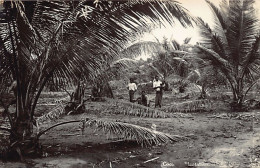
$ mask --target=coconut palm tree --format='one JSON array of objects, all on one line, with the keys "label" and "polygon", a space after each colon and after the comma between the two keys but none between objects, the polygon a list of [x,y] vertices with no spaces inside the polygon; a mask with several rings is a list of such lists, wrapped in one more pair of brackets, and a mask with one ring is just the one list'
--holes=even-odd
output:
[{"label": "coconut palm tree", "polygon": [[[108,51],[107,59],[112,58],[127,40],[127,36],[134,32],[138,32],[137,27],[141,25],[146,26],[146,21],[147,18],[157,21],[174,17],[178,19],[184,26],[191,24],[190,16],[187,13],[177,2],[161,2],[150,0],[152,1],[138,1],[120,2],[94,1],[95,3],[88,1],[63,1],[37,1],[31,6],[32,10],[28,12],[27,4],[21,1],[17,1],[5,2],[1,15],[5,18],[1,18],[0,35],[1,66],[0,73],[2,79],[12,79],[16,85],[14,90],[15,92],[16,110],[13,117],[9,112],[8,106],[1,101],[9,118],[10,128],[0,128],[10,132],[10,150],[16,151],[21,156],[31,151],[28,149],[35,149],[38,145],[39,136],[52,128],[69,122],[57,124],[34,136],[33,131],[34,115],[37,102],[43,89],[51,78],[58,79],[53,82],[60,83],[68,82],[72,83],[80,77],[87,79],[95,77],[99,72],[100,66],[103,59],[96,51],[100,49]],[[134,137],[139,141],[140,139],[150,141],[160,142],[165,140],[165,136],[150,134],[146,131],[142,132],[138,126],[134,126],[121,123],[92,120],[85,119],[80,121],[70,121],[73,122],[92,121],[88,124],[95,123],[97,126],[112,130],[112,133],[121,134],[125,132],[126,138],[130,137]],[[142,19],[144,15],[146,19]]]},{"label": "coconut palm tree", "polygon": [[223,0],[219,8],[209,1],[206,1],[214,14],[214,20],[215,26],[212,30],[202,19],[198,18],[198,23],[203,41],[196,46],[205,53],[200,56],[212,66],[219,70],[227,80],[233,92],[233,104],[234,110],[241,110],[243,102],[247,93],[259,79],[259,66],[260,62],[259,47],[260,42],[259,27],[259,21],[256,16],[256,12],[254,8],[254,0],[241,0],[229,1]]}]

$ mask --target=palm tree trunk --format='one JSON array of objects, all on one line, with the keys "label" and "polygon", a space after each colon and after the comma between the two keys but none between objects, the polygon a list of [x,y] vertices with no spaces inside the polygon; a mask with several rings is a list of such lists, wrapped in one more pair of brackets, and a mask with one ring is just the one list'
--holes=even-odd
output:
[{"label": "palm tree trunk", "polygon": [[106,81],[101,84],[97,84],[97,89],[101,91],[99,93],[100,97],[103,97],[114,98],[113,92],[111,87],[107,81]]},{"label": "palm tree trunk", "polygon": [[236,88],[232,88],[233,98],[233,102],[231,103],[231,107],[232,111],[238,112],[241,111],[245,111],[245,107],[243,105],[244,98],[243,91],[243,87],[241,82],[237,82],[238,84],[234,87]]},{"label": "palm tree trunk", "polygon": [[201,93],[200,97],[201,99],[205,99],[206,97],[206,93],[205,84],[202,84]]},{"label": "palm tree trunk", "polygon": [[23,161],[23,156],[31,153],[36,154],[39,150],[39,145],[38,140],[35,139],[35,137],[33,137],[33,123],[29,116],[27,111],[22,111],[24,112],[18,112],[21,114],[15,121],[12,128],[11,127],[11,132],[9,137],[10,141],[10,145],[11,144],[8,151],[12,156],[13,157],[8,159],[21,159],[19,160]]}]

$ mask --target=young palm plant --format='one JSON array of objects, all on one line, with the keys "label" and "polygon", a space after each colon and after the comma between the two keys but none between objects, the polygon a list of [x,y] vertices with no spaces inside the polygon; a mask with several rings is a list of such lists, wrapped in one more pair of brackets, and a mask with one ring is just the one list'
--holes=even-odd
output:
[{"label": "young palm plant", "polygon": [[214,15],[215,28],[211,29],[202,19],[198,19],[199,27],[201,31],[201,36],[205,39],[196,46],[206,54],[201,54],[201,58],[205,60],[214,67],[220,71],[227,80],[233,93],[233,101],[232,106],[234,111],[243,110],[243,102],[247,93],[259,79],[259,66],[260,62],[259,45],[260,47],[259,21],[256,15],[256,11],[254,8],[254,0],[237,0],[235,1],[231,0],[228,2],[223,0],[221,4],[221,8],[217,7],[209,1],[207,2]]},{"label": "young palm plant", "polygon": [[[11,78],[17,84],[15,90],[16,106],[16,110],[13,116],[9,113],[8,105],[4,105],[10,124],[10,128],[0,128],[10,132],[10,151],[14,151],[21,156],[30,152],[34,152],[34,149],[38,147],[38,140],[41,135],[54,127],[71,122],[57,124],[35,135],[33,128],[35,109],[39,98],[43,89],[51,78],[58,79],[54,81],[60,83],[67,82],[72,83],[80,77],[87,79],[93,78],[98,72],[100,68],[102,57],[96,53],[99,47],[110,52],[109,56],[116,54],[117,49],[123,46],[127,39],[125,38],[130,34],[130,30],[138,32],[137,26],[146,24],[144,19],[139,19],[144,16],[157,21],[161,19],[167,19],[170,17],[176,17],[184,25],[191,24],[190,17],[182,7],[178,3],[167,2],[163,4],[156,1],[134,1],[118,3],[119,2],[111,3],[104,2],[96,4],[88,1],[72,1],[74,2],[66,1],[40,1],[34,2],[33,10],[29,13],[25,2],[17,1],[5,2],[4,10],[0,14],[6,18],[1,19],[0,34],[1,46],[1,67],[0,72],[3,79]],[[160,142],[171,137],[158,133],[154,134],[140,127],[129,124],[83,119],[88,123],[107,130],[113,130],[111,133],[129,135],[125,138],[132,137],[138,141],[155,142]],[[168,11],[165,15],[159,13],[163,11]],[[142,10],[141,6],[147,8],[147,10]],[[73,122],[81,122],[79,121],[70,121]]]}]

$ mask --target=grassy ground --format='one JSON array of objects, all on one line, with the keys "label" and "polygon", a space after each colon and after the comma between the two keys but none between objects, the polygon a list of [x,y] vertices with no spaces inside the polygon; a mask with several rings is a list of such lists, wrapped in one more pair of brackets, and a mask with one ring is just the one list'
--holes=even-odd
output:
[{"label": "grassy ground", "polygon": [[[170,167],[175,167],[179,168],[186,167],[238,167],[242,168],[251,167],[260,167],[259,157],[260,143],[260,113],[256,111],[238,114],[237,117],[231,117],[228,108],[222,103],[216,100],[212,111],[205,113],[194,113],[177,118],[143,118],[111,113],[105,110],[108,105],[106,102],[86,102],[87,113],[70,116],[65,116],[55,121],[42,125],[43,128],[58,122],[67,121],[87,117],[101,118],[109,120],[117,120],[135,124],[150,128],[152,124],[156,124],[157,130],[174,135],[194,135],[189,140],[175,143],[162,144],[158,146],[143,148],[138,145],[134,142],[118,141],[114,139],[107,139],[107,135],[102,132],[86,129],[82,136],[79,124],[70,124],[61,126],[56,128],[44,135],[40,140],[43,146],[44,151],[44,156],[40,158],[27,158],[25,163],[10,162],[6,163],[0,162],[0,167],[12,168],[13,167],[35,167],[39,168],[46,167],[70,168],[85,167],[116,168],[145,167],[149,168]],[[53,105],[39,105],[37,111],[38,115],[52,109]],[[164,106],[168,105],[174,101],[179,101],[173,98],[169,92],[164,95]],[[54,96],[50,96],[46,95],[41,99],[39,103],[44,104],[46,100],[51,101]],[[152,99],[154,95],[149,95]],[[254,114],[255,118],[251,119]]]}]

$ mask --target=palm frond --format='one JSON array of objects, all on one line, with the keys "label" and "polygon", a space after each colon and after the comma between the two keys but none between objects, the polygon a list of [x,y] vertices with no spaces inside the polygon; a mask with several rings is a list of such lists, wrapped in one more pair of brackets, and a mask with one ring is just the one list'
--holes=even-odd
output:
[{"label": "palm frond", "polygon": [[132,65],[136,65],[137,61],[137,60],[126,58],[121,58],[123,59],[119,59],[115,61],[114,60],[110,66],[113,67],[121,68],[122,66],[124,68],[134,66]]},{"label": "palm frond", "polygon": [[[215,17],[214,22],[215,20],[215,27],[214,31],[217,33],[220,38],[220,39],[223,43],[223,49],[226,51],[222,52],[226,54],[230,53],[228,46],[227,36],[226,35],[228,27],[228,20],[222,15],[227,15],[227,13],[221,13],[221,11],[211,2],[207,0],[206,1],[213,13]],[[224,6],[224,3],[223,4]]]},{"label": "palm frond", "polygon": [[36,119],[36,125],[38,129],[39,129],[41,125],[47,122],[50,122],[60,118],[64,115],[65,115],[65,111],[64,109],[66,105],[67,104],[61,103],[58,104],[58,105],[49,112],[41,116]]},{"label": "palm frond", "polygon": [[[213,50],[208,49],[202,46],[199,46],[200,49],[206,53],[205,58],[210,60],[212,66],[217,67],[220,71],[220,73],[222,73],[228,81],[234,84],[238,83],[237,82],[234,75],[235,71],[234,69],[234,65],[230,62],[223,58],[222,58]],[[197,44],[196,46],[198,46]]]},{"label": "palm frond", "polygon": [[181,50],[181,46],[176,40],[172,40],[171,43],[172,46],[174,50],[179,50],[180,51]]},{"label": "palm frond", "polygon": [[[244,72],[241,74],[244,75],[245,71],[250,72],[251,69],[254,73],[259,73],[260,55],[259,48],[260,50],[260,35],[259,35],[255,37],[255,41],[252,45],[251,50],[246,56],[246,58],[244,58],[244,62],[242,63],[243,65]],[[246,70],[247,69],[249,70]]]},{"label": "palm frond", "polygon": [[[214,13],[222,27],[223,30],[227,29],[227,20],[224,20],[226,19],[222,16],[227,14],[225,13],[221,13],[221,11],[211,2],[207,0],[206,1],[208,5],[209,5],[211,9]],[[223,6],[223,3],[222,4]]]},{"label": "palm frond", "polygon": [[178,112],[182,112],[181,110],[177,111],[173,111],[175,112],[173,113],[166,108],[159,109],[151,108],[153,107],[148,107],[134,103],[129,102],[124,100],[118,100],[114,99],[104,98],[108,104],[104,111],[106,113],[108,112],[114,114],[120,114],[132,116],[147,118],[185,118],[190,117],[190,115],[181,113],[176,113]]},{"label": "palm frond", "polygon": [[200,33],[200,34],[202,38],[202,44],[209,45],[207,46],[211,45],[211,41],[212,33],[213,32],[209,25],[205,22],[204,21],[202,18],[198,17],[197,20]]},{"label": "palm frond", "polygon": [[202,44],[204,44],[207,48],[211,48],[212,49],[219,54],[222,58],[227,59],[229,58],[229,49],[226,44],[228,44],[226,41],[226,36],[220,33],[220,36],[218,31],[216,34],[209,26],[208,24],[204,22],[201,18],[198,18],[198,25],[200,29],[200,34],[202,37]]},{"label": "palm frond", "polygon": [[184,39],[184,44],[188,44],[191,40],[191,37],[188,37]]},{"label": "palm frond", "polygon": [[227,37],[229,44],[232,56],[234,62],[237,66],[240,65],[243,60],[244,56],[250,51],[252,43],[253,43],[255,39],[255,35],[258,33],[259,27],[259,21],[256,15],[255,14],[255,10],[253,6],[254,2],[254,0],[250,1],[246,0],[239,0],[238,3],[230,3],[230,26],[227,33]]},{"label": "palm frond", "polygon": [[177,117],[173,114],[167,113],[161,110],[148,107],[134,103],[128,102],[130,101],[112,99],[106,98],[106,102],[110,104],[110,107],[109,105],[106,111],[105,109],[105,111],[116,114],[121,114],[139,117],[160,118],[166,118]]},{"label": "palm frond", "polygon": [[229,24],[229,19],[228,18],[230,14],[229,11],[230,13],[230,8],[229,4],[227,0],[222,0],[219,5],[220,9],[219,7],[220,13],[222,13],[222,15],[223,19],[228,26]]},{"label": "palm frond", "polygon": [[210,59],[211,59],[218,62],[219,66],[221,66],[227,70],[229,71],[232,70],[232,65],[228,62],[229,61],[223,58],[217,53],[216,52],[205,47],[201,45],[196,45],[196,47],[197,47],[203,51],[211,57]]},{"label": "palm frond", "polygon": [[84,134],[84,129],[87,127],[94,128],[95,130],[102,131],[107,134],[107,138],[117,136],[119,139],[124,140],[129,140],[136,141],[136,142],[144,147],[146,147],[154,145],[159,145],[163,143],[172,142],[177,142],[184,141],[189,139],[189,136],[186,136],[172,135],[158,131],[147,128],[140,126],[128,123],[119,122],[100,119],[90,118],[83,118],[80,120],[68,121],[56,124],[42,131],[37,134],[37,138],[38,138],[43,134],[52,129],[60,125],[62,125],[72,123],[83,123],[82,133]]},{"label": "palm frond", "polygon": [[137,57],[143,54],[149,55],[154,53],[158,53],[164,51],[162,45],[156,42],[148,41],[142,41],[144,42],[133,43],[135,44],[131,45],[123,50],[120,54],[121,55],[124,57],[133,58]]},{"label": "palm frond", "polygon": [[[13,30],[11,33],[9,27],[7,23],[0,23],[0,45],[1,51],[0,49],[1,59],[0,74],[2,78],[9,76],[14,78],[15,76],[15,71],[13,61],[13,52],[12,43],[9,36],[14,35]],[[10,77],[9,80],[11,79]]]},{"label": "palm frond", "polygon": [[[25,27],[29,29],[23,30],[22,29],[20,35],[27,34],[29,35],[24,38],[21,37],[21,41],[25,44],[31,42],[29,46],[34,46],[33,42],[37,41],[38,48],[33,51],[25,50],[25,55],[30,55],[35,52],[38,58],[42,55],[46,55],[45,59],[51,57],[39,51],[35,51],[38,50],[46,50],[45,46],[50,41],[47,39],[52,39],[53,29],[57,28],[59,30],[56,38],[51,45],[54,45],[52,53],[61,53],[59,57],[54,54],[49,54],[56,59],[54,63],[52,59],[48,66],[44,66],[48,69],[49,66],[53,66],[57,67],[53,73],[57,76],[60,75],[67,78],[75,76],[75,70],[79,72],[86,67],[86,74],[88,74],[98,67],[97,66],[96,61],[94,61],[92,49],[102,46],[102,48],[108,48],[104,46],[108,46],[114,50],[114,51],[124,44],[129,31],[130,30],[125,28],[127,27],[137,32],[136,25],[127,23],[133,22],[139,26],[146,25],[144,21],[137,21],[143,13],[147,18],[148,16],[154,20],[164,17],[170,17],[167,15],[159,15],[157,7],[161,10],[166,10],[165,6],[155,1],[140,3],[139,2],[123,3],[112,10],[108,10],[110,17],[108,17],[98,10],[85,5],[81,3],[76,4],[75,10],[68,2],[41,2],[41,1],[36,4],[34,15],[31,23],[29,23],[22,10],[19,10],[22,18],[20,22],[18,22],[20,28]],[[84,33],[77,34],[76,31],[84,30],[83,29],[85,25],[87,28],[86,38],[79,38],[83,40],[81,45],[75,45],[75,34],[78,36]],[[83,7],[91,8],[91,12],[88,17],[73,17],[79,13]],[[60,39],[64,39],[65,42],[71,40],[77,48],[69,49],[60,46],[65,44],[59,44]],[[180,5],[175,2],[168,6],[177,12],[184,12]],[[150,8],[145,12],[133,10],[130,7],[140,7],[142,6],[151,6],[154,8]],[[187,15],[180,16],[175,16],[183,19],[181,22],[188,19]],[[118,17],[121,12],[124,11],[125,15]],[[85,51],[84,55],[88,55],[89,57],[84,56],[84,60],[82,57],[84,49]],[[72,59],[66,55],[73,55],[75,59]],[[64,62],[56,64],[55,62],[60,62],[61,59]],[[158,5],[156,8],[151,3]],[[45,69],[40,70],[45,72]],[[49,69],[47,73],[51,72]],[[30,35],[31,32],[34,35]],[[111,53],[112,56],[115,53]],[[71,29],[72,26],[74,30]],[[111,38],[112,36],[116,38]],[[68,51],[72,53],[67,53]],[[87,67],[83,65],[88,65]]]},{"label": "palm frond", "polygon": [[136,141],[143,146],[160,145],[158,144],[169,142],[169,141],[176,142],[181,141],[189,139],[188,138],[184,136],[179,136],[171,135],[161,132],[153,130],[143,127],[140,126],[127,123],[109,121],[105,120],[97,119],[86,119],[85,127],[93,127],[97,129],[97,130],[101,130],[108,134],[108,136],[115,135],[119,137],[120,138],[127,140],[134,140]]},{"label": "palm frond", "polygon": [[210,111],[212,108],[212,102],[210,100],[204,99],[206,100],[192,100],[184,102],[179,103],[175,103],[165,109],[169,112],[201,112]]},{"label": "palm frond", "polygon": [[[154,21],[158,21],[157,18],[160,20],[164,20],[171,24],[175,23],[173,22],[175,21],[171,18],[176,18],[183,26],[187,26],[192,25],[192,21],[193,19],[187,10],[181,6],[179,2],[175,1],[162,1],[160,2],[155,0],[151,0],[143,1],[140,4],[140,1],[134,0],[130,0],[127,5],[131,5],[132,7],[135,11],[125,11],[138,20],[140,15],[145,16],[153,20]],[[144,9],[142,8],[144,7],[149,10],[141,10],[139,9]],[[132,14],[136,13],[135,16]]]}]

